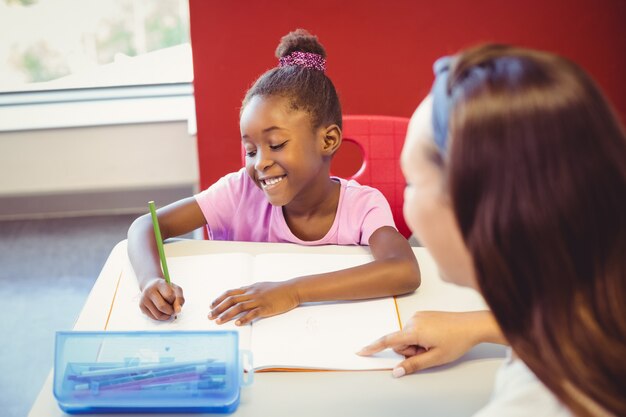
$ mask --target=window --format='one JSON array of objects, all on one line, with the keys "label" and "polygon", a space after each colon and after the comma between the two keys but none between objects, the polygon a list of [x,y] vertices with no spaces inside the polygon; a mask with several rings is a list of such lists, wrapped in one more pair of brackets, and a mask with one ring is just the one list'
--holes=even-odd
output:
[{"label": "window", "polygon": [[0,39],[0,92],[34,91],[150,84],[191,83],[193,76],[190,41],[188,0],[0,0],[0,25],[4,34]]},{"label": "window", "polygon": [[195,106],[193,94],[193,70],[189,31],[189,10],[187,0],[0,0],[0,25],[3,34],[0,38],[0,132],[72,127],[172,121],[187,121],[189,134],[195,134]]}]

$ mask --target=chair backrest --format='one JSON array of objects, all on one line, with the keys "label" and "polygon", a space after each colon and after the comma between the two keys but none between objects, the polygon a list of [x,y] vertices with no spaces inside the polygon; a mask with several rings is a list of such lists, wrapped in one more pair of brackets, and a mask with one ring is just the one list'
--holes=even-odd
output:
[{"label": "chair backrest", "polygon": [[[399,159],[409,122],[409,118],[401,117],[370,115],[343,115],[343,142],[353,142],[361,151],[363,163],[356,173],[346,179],[353,179],[361,184],[376,188],[382,192],[389,202],[396,225],[400,233],[407,238],[411,235],[410,231],[403,218],[403,201],[405,181],[400,168]],[[336,168],[336,165],[331,165],[331,171]]]}]

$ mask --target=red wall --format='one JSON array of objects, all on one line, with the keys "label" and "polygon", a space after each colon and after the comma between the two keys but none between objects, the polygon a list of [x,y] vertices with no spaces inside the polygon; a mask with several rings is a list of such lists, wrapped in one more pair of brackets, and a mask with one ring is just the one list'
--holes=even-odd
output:
[{"label": "red wall", "polygon": [[278,0],[190,0],[191,34],[193,53],[201,188],[206,187],[225,174],[241,167],[238,120],[240,102],[246,90],[258,75],[277,64],[273,54],[281,36],[298,27],[307,29],[319,37],[328,52],[328,73],[338,89],[345,114],[374,114],[409,116],[429,90],[432,82],[431,64],[438,57],[481,42],[509,43],[557,52],[577,62],[595,78],[614,104],[622,120],[626,122],[626,0],[388,0],[384,1],[320,0],[305,2]]}]

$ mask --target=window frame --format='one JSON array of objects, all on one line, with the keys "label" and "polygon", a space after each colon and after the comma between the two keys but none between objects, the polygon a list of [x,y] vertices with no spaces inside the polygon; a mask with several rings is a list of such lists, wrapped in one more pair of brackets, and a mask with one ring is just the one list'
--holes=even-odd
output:
[{"label": "window frame", "polygon": [[119,124],[148,123],[175,121],[187,121],[189,134],[196,134],[194,90],[192,81],[167,84],[137,85],[32,91],[8,92],[0,93],[0,132],[113,125]]}]

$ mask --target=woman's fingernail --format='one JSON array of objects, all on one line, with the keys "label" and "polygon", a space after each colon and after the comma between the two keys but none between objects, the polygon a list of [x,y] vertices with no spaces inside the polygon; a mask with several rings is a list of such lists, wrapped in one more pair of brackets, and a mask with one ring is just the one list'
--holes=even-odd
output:
[{"label": "woman's fingernail", "polygon": [[397,367],[393,369],[392,374],[392,375],[394,378],[398,378],[404,376],[406,372],[404,368],[401,367]]}]

